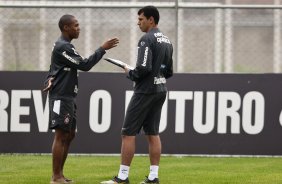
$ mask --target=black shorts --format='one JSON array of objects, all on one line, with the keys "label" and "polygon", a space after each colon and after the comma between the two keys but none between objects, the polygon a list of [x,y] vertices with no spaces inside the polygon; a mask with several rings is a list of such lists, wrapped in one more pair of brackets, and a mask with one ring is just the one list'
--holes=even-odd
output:
[{"label": "black shorts", "polygon": [[161,114],[161,110],[164,102],[166,98],[166,92],[162,92],[164,93],[144,94],[134,93],[131,99],[127,109],[125,118],[122,129],[122,135],[133,136],[134,136],[139,133],[142,128],[146,135],[158,135],[159,133],[159,127]]},{"label": "black shorts", "polygon": [[76,129],[76,105],[75,100],[69,99],[71,100],[61,99],[49,99],[49,112],[50,110],[49,117],[49,128],[52,129],[56,129],[58,128],[68,132],[74,129]]}]

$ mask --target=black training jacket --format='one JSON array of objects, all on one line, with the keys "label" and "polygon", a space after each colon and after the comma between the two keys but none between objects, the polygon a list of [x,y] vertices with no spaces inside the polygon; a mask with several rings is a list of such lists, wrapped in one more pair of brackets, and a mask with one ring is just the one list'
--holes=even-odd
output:
[{"label": "black training jacket", "polygon": [[134,70],[130,70],[129,73],[128,78],[135,82],[134,87],[134,93],[142,93],[146,94],[163,92],[167,92],[166,83],[166,79],[173,75],[173,61],[172,57],[173,51],[173,47],[170,41],[167,36],[163,35],[158,28],[153,28],[143,36],[141,38],[138,43],[138,50],[137,61],[136,66]]},{"label": "black training jacket", "polygon": [[95,53],[88,58],[84,58],[78,54],[73,45],[68,41],[61,36],[55,43],[53,49],[51,59],[51,63],[48,75],[44,85],[46,85],[50,77],[54,77],[52,88],[49,91],[49,98],[72,98],[76,97],[78,90],[78,74],[77,70],[88,71],[100,60],[105,53],[105,50],[101,47],[96,50]]}]

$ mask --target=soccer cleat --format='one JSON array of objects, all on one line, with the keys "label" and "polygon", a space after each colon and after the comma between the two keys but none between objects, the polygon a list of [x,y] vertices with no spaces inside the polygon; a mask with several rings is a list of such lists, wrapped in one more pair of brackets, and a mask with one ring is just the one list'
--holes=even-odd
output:
[{"label": "soccer cleat", "polygon": [[149,180],[149,179],[147,176],[146,179],[142,182],[139,184],[150,184],[148,183],[155,184],[159,184],[159,180],[160,179],[156,178],[153,180]]},{"label": "soccer cleat", "polygon": [[117,183],[126,184],[130,184],[129,180],[128,179],[127,177],[125,180],[123,180],[119,179],[116,175],[114,178],[113,176],[113,179],[108,181],[104,181],[100,183],[103,184],[119,184]]}]

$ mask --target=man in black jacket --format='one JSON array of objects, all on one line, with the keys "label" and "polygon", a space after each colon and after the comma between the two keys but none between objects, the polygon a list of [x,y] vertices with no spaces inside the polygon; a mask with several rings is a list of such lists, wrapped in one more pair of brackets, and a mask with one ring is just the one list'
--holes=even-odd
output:
[{"label": "man in black jacket", "polygon": [[49,125],[50,129],[55,129],[55,134],[52,148],[53,168],[53,175],[50,183],[56,184],[59,183],[72,183],[72,180],[66,178],[63,173],[63,168],[67,157],[70,144],[75,135],[76,123],[76,105],[75,101],[78,90],[78,75],[77,70],[88,71],[99,61],[106,52],[104,51],[116,47],[119,42],[117,38],[109,39],[88,58],[84,58],[80,56],[71,43],[72,39],[75,39],[79,37],[80,29],[77,19],[72,15],[63,15],[59,21],[59,27],[61,31],[61,37],[55,42],[52,53],[50,69],[45,83],[46,87],[43,91],[49,91],[49,95],[50,121]]},{"label": "man in black jacket", "polygon": [[159,135],[159,126],[162,106],[166,98],[167,89],[166,86],[166,79],[173,75],[173,62],[172,58],[173,48],[169,39],[158,29],[159,13],[156,7],[150,6],[142,7],[138,12],[138,24],[141,30],[146,33],[139,41],[138,46],[138,53],[136,66],[134,70],[131,70],[125,65],[125,72],[131,80],[135,82],[134,89],[134,93],[129,104],[122,129],[121,163],[118,175],[113,178],[112,180],[101,182],[102,184],[129,183],[129,179],[128,178],[130,165],[135,153],[135,138],[142,128],[146,135],[149,144],[150,170],[148,177],[141,184],[152,183],[159,183],[158,173],[161,150],[161,143]]}]

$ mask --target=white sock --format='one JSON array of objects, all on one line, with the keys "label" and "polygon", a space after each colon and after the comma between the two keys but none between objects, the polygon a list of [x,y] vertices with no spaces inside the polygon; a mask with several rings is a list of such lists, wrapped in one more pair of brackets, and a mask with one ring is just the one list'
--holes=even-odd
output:
[{"label": "white sock", "polygon": [[128,178],[129,172],[130,167],[125,165],[120,165],[120,167],[118,177],[119,179],[124,180],[127,178]]},{"label": "white sock", "polygon": [[159,166],[155,165],[151,165],[150,168],[150,172],[148,178],[150,180],[155,180],[153,179],[158,178],[158,172]]}]

